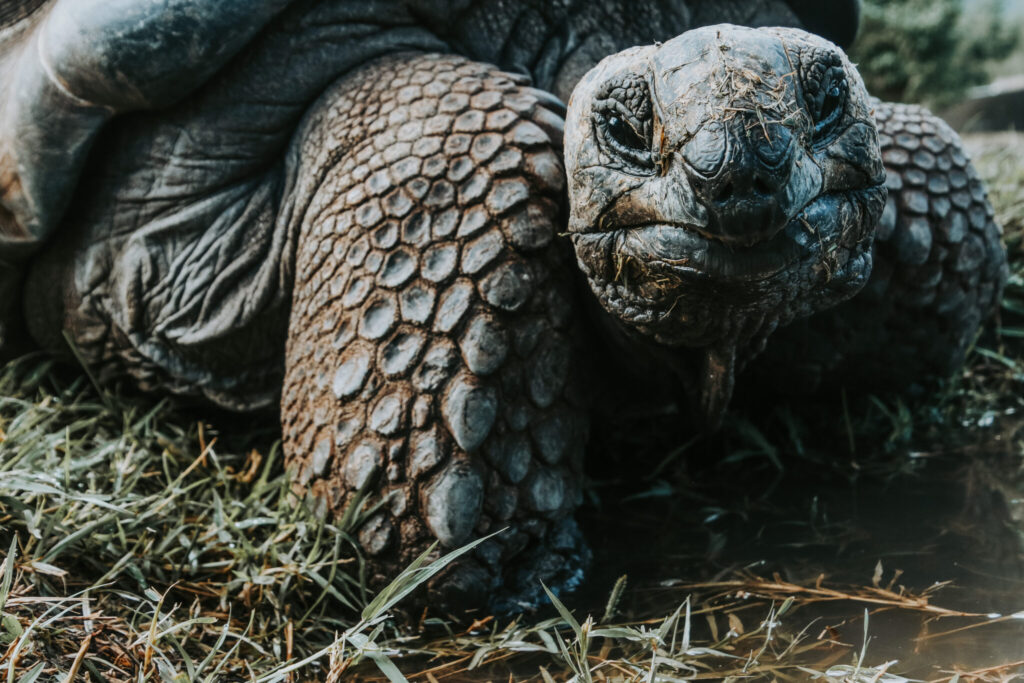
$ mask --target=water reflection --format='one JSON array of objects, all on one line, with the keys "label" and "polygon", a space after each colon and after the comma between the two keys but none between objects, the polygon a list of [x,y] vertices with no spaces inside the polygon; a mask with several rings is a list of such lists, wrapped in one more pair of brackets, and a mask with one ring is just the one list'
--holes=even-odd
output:
[{"label": "water reflection", "polygon": [[[888,671],[923,680],[948,680],[953,671],[974,671],[1024,660],[1024,487],[1018,433],[1023,423],[1008,415],[967,430],[935,426],[925,434],[905,435],[864,427],[879,417],[860,407],[862,423],[852,426],[843,411],[796,408],[776,410],[771,418],[756,422],[741,410],[719,437],[693,443],[640,485],[620,475],[624,468],[636,474],[638,461],[650,462],[650,472],[682,440],[672,431],[673,415],[639,416],[609,427],[619,434],[631,434],[595,467],[594,505],[589,506],[584,522],[595,541],[596,571],[577,604],[600,604],[617,575],[628,572],[632,587],[622,605],[623,618],[639,619],[662,613],[691,593],[705,598],[718,592],[740,606],[742,590],[714,583],[759,576],[765,584],[793,585],[794,589],[749,591],[751,608],[734,612],[751,627],[767,613],[759,595],[784,599],[788,590],[796,599],[786,621],[790,626],[812,624],[807,635],[849,645],[817,650],[806,665],[850,664],[862,647],[865,608],[869,609],[867,664],[899,660]],[[884,604],[877,593],[887,588],[898,596],[903,589],[948,612]],[[702,628],[726,631],[730,623],[724,612]],[[836,589],[851,600],[813,593],[815,585]],[[992,680],[1010,680],[994,669]],[[959,611],[973,616],[949,616]]]}]

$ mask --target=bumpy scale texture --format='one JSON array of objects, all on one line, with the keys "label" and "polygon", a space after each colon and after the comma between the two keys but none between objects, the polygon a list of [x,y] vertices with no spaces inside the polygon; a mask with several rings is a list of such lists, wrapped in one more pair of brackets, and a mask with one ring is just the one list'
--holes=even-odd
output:
[{"label": "bumpy scale texture", "polygon": [[449,550],[474,537],[509,527],[436,582],[449,601],[481,604],[487,597],[471,593],[493,587],[536,589],[538,579],[567,582],[585,554],[570,514],[579,501],[585,422],[578,387],[579,348],[571,298],[571,263],[556,233],[563,220],[560,205],[564,182],[559,150],[561,118],[544,107],[539,94],[495,69],[454,56],[389,57],[336,83],[308,117],[302,155],[319,167],[320,188],[307,208],[300,233],[282,405],[285,451],[297,470],[297,486],[314,491],[337,512],[362,488],[383,496],[388,503],[362,527],[358,538],[384,580],[437,539]]},{"label": "bumpy scale texture", "polygon": [[874,101],[889,197],[875,235],[873,272],[865,289],[850,301],[778,331],[751,372],[756,378],[773,377],[784,367],[787,381],[778,385],[811,392],[821,385],[841,385],[859,389],[904,388],[908,383],[946,377],[960,367],[981,323],[996,309],[1008,271],[1000,230],[979,176],[962,149],[958,136],[946,123],[920,106]]}]

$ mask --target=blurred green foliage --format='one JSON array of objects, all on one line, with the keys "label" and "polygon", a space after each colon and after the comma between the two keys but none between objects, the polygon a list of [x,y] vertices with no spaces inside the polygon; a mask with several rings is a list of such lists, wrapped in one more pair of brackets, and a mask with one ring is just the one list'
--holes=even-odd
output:
[{"label": "blurred green foliage", "polygon": [[859,37],[849,52],[864,78],[870,92],[884,100],[928,103],[939,108],[963,96],[969,87],[989,82],[992,65],[1011,54],[1021,41],[1021,20],[1010,13],[1004,0],[901,0],[865,0]]}]

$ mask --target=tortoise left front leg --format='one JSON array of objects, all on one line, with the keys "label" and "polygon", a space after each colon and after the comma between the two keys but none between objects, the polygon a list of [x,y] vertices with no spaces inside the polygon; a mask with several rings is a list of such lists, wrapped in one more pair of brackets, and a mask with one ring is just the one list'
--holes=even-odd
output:
[{"label": "tortoise left front leg", "polygon": [[551,97],[522,86],[495,68],[451,56],[399,55],[372,62],[333,85],[307,119],[300,156],[312,166],[299,173],[299,182],[316,188],[302,210],[282,404],[284,448],[300,489],[312,491],[339,513],[361,488],[386,503],[356,533],[368,557],[371,582],[380,586],[437,539],[446,551],[493,532],[505,530],[450,567],[431,584],[434,608],[515,608],[516,600],[543,597],[540,586],[578,581],[586,550],[571,514],[581,498],[581,461],[586,425],[580,381],[584,360],[574,306],[571,255],[556,235],[563,224],[560,201],[564,180],[557,139],[561,118],[543,104]]}]

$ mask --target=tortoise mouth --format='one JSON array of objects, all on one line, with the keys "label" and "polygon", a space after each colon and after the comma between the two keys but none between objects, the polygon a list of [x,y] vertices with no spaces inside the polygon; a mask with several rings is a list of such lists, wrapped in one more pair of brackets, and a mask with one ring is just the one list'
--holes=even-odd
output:
[{"label": "tortoise mouth", "polygon": [[669,269],[680,275],[704,278],[735,280],[759,280],[771,278],[805,256],[807,252],[798,240],[799,233],[808,230],[799,220],[793,219],[784,228],[768,239],[749,246],[741,246],[730,244],[703,234],[699,228],[690,225],[655,223],[620,228],[619,248],[620,254],[648,262],[655,262],[662,268]]},{"label": "tortoise mouth", "polygon": [[874,225],[862,225],[850,216],[841,217],[840,207],[845,204],[865,204],[882,189],[881,184],[863,188],[821,194],[806,204],[786,223],[768,238],[744,245],[709,234],[699,226],[683,222],[645,222],[622,226],[611,226],[599,232],[574,235],[576,239],[612,239],[614,246],[610,255],[621,263],[634,262],[651,273],[675,277],[680,280],[748,284],[763,283],[785,277],[785,272],[828,257],[851,235],[869,233]]}]

